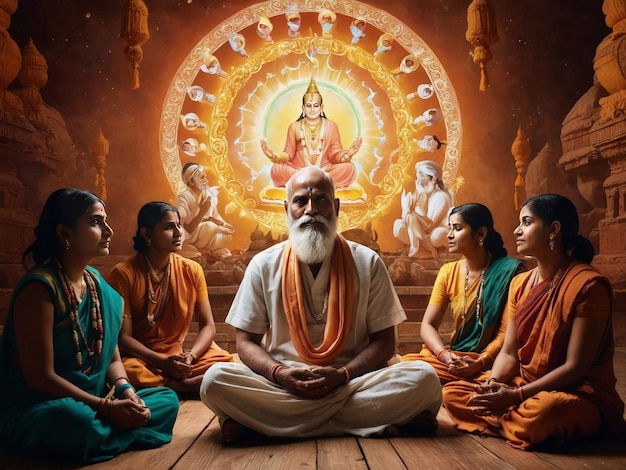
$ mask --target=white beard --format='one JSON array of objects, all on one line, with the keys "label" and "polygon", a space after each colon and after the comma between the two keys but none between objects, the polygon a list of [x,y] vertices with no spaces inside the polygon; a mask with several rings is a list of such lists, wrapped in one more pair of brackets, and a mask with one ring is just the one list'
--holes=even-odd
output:
[{"label": "white beard", "polygon": [[424,178],[425,179],[419,179],[416,184],[416,191],[418,194],[421,193],[431,194],[435,189],[435,184],[436,184],[433,180]]},{"label": "white beard", "polygon": [[428,211],[428,201],[431,195],[435,189],[435,184],[432,180],[426,179],[422,179],[417,181],[416,186],[416,210],[418,214],[423,215],[427,215]]},{"label": "white beard", "polygon": [[[289,236],[293,248],[299,260],[307,264],[312,265],[321,263],[332,254],[337,232],[337,218],[334,212],[330,221],[320,215],[312,216],[303,216],[299,219],[295,219],[288,213]],[[321,230],[311,226],[302,226],[311,222],[319,222],[324,224],[325,228]]]}]

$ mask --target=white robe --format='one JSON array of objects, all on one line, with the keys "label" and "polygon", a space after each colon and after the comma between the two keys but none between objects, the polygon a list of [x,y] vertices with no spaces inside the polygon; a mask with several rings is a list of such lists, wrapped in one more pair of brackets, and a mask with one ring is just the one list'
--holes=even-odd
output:
[{"label": "white robe", "polygon": [[[425,362],[416,361],[397,364],[353,378],[347,386],[341,387],[325,397],[314,400],[300,398],[289,393],[276,384],[255,373],[244,364],[230,363],[218,363],[211,367],[204,376],[200,393],[202,401],[217,414],[222,422],[227,416],[248,427],[270,436],[305,437],[349,434],[367,436],[384,431],[391,424],[403,424],[426,409],[436,414],[441,404],[441,386],[434,369]],[[266,334],[265,348],[272,357],[285,365],[308,366],[299,357],[292,343],[282,301],[281,282],[282,253],[284,242],[262,252],[251,260],[226,321],[237,328],[256,334]],[[357,279],[352,323],[344,349],[333,366],[338,367],[347,363],[368,345],[370,334],[395,326],[406,318],[383,262],[375,252],[359,244],[349,242],[353,254]],[[307,266],[302,268],[307,307],[321,313],[330,274],[330,260],[326,260],[316,278],[312,276]],[[322,341],[324,325],[318,325],[311,316],[309,320],[309,331],[314,347]]]},{"label": "white robe", "polygon": [[[183,240],[184,250],[184,256],[189,256],[189,252],[196,251],[188,245],[190,245],[196,249],[212,252],[222,249],[232,240],[232,235],[221,231],[219,226],[213,222],[208,220],[211,217],[222,220],[217,210],[218,197],[216,188],[212,187],[208,189],[211,193],[211,204],[209,209],[204,215],[202,220],[191,234],[184,230],[184,236]],[[189,188],[180,192],[176,196],[175,205],[179,210],[181,221],[183,227],[199,213],[199,200],[195,193]]]}]

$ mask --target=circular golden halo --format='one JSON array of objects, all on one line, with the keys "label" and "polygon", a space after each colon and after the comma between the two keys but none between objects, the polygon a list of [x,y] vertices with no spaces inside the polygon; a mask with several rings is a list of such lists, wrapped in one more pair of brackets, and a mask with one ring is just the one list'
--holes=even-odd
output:
[{"label": "circular golden halo", "polygon": [[[322,53],[343,56],[353,64],[367,71],[376,84],[387,93],[396,125],[397,151],[395,162],[378,185],[379,193],[365,203],[343,208],[339,226],[341,230],[359,226],[381,214],[394,202],[411,167],[412,157],[415,152],[414,131],[405,99],[406,94],[384,65],[374,59],[373,55],[361,48],[333,38],[312,36],[289,38],[267,44],[244,61],[229,74],[220,90],[213,109],[209,126],[207,147],[221,186],[239,209],[267,227],[281,230],[285,228],[284,211],[280,210],[268,210],[260,204],[254,194],[249,194],[243,184],[235,177],[229,155],[229,147],[226,135],[228,124],[227,116],[238,91],[267,63],[289,54],[304,54],[312,46]],[[200,66],[208,51],[215,51],[228,41],[228,36],[254,23],[260,12],[264,17],[283,16],[285,12],[276,2],[266,2],[249,7],[216,27],[192,50],[179,69],[172,83],[164,104],[160,137],[161,160],[170,185],[175,193],[185,188],[180,176],[181,167],[178,143],[178,128],[187,89],[192,86]],[[413,31],[384,11],[356,2],[343,2],[332,6],[337,13],[354,17],[357,6],[359,15],[368,18],[368,22],[383,32],[393,34],[395,40],[420,61],[435,90],[444,118],[446,138],[444,165],[444,181],[448,187],[456,179],[461,139],[460,114],[454,91],[441,65],[433,53]],[[301,11],[318,12],[322,5],[315,1],[294,2]]]}]

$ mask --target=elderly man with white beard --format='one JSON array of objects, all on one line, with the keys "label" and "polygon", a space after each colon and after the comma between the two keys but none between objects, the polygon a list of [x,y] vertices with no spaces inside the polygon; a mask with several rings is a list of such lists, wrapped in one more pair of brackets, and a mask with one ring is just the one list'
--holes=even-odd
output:
[{"label": "elderly man with white beard", "polygon": [[178,193],[174,205],[178,208],[180,215],[180,222],[184,229],[184,242],[181,255],[190,258],[201,256],[213,259],[229,257],[232,253],[225,247],[231,241],[235,231],[233,226],[224,220],[218,211],[218,187],[210,186],[205,169],[202,165],[194,162],[184,165],[181,176],[188,188]]},{"label": "elderly man with white beard", "polygon": [[447,223],[448,212],[453,206],[452,196],[443,184],[441,167],[438,163],[428,160],[419,161],[415,166],[416,172],[415,192],[403,192],[401,197],[402,209],[402,217],[394,222],[393,235],[408,247],[408,257],[437,257],[439,247],[447,246],[448,242],[447,237],[448,230]]},{"label": "elderly man with white beard", "polygon": [[209,369],[203,379],[200,395],[203,402],[219,416],[222,432],[222,441],[224,445],[253,441],[263,436],[300,438],[349,434],[359,436],[433,434],[437,427],[436,415],[441,404],[441,387],[433,368],[424,362],[418,361],[387,365],[395,350],[395,326],[406,319],[382,259],[369,248],[346,240],[336,232],[340,201],[335,198],[333,182],[329,175],[318,167],[310,166],[294,174],[288,182],[285,206],[289,228],[289,239],[258,254],[251,260],[226,320],[236,328],[237,351],[242,363],[218,363]]}]

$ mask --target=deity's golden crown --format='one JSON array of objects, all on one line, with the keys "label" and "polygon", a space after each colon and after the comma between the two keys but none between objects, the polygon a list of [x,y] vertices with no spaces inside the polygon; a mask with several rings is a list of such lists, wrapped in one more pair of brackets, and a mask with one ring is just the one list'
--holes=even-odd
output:
[{"label": "deity's golden crown", "polygon": [[311,78],[311,80],[305,94],[304,95],[304,101],[307,101],[307,98],[311,98],[314,96],[312,95],[317,95],[320,99],[321,102],[321,95],[317,86],[314,78]]}]

